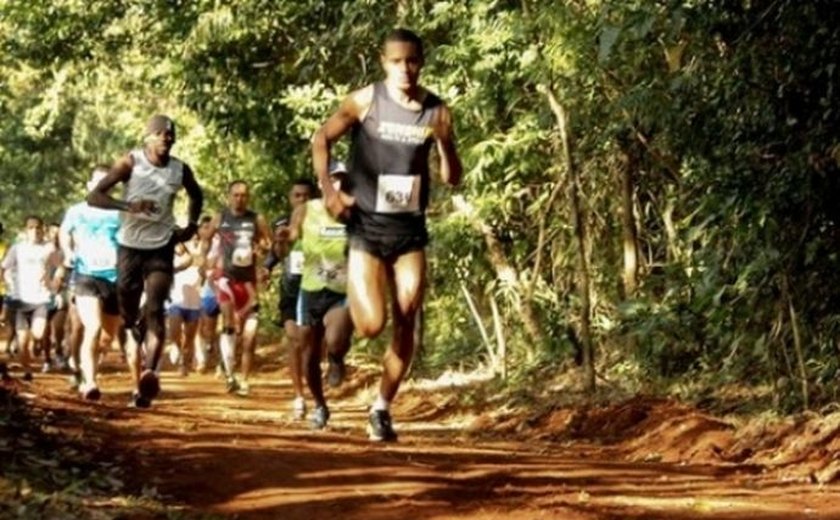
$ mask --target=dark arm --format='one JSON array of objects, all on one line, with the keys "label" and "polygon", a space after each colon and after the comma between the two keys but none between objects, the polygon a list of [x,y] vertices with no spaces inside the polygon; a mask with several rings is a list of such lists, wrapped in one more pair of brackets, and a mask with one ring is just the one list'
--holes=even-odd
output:
[{"label": "dark arm", "polygon": [[182,181],[184,187],[190,200],[188,205],[189,221],[190,225],[197,225],[203,206],[203,192],[196,180],[194,175],[191,169],[188,165],[184,164],[183,178]]},{"label": "dark arm", "polygon": [[131,211],[132,208],[128,202],[116,199],[109,195],[109,191],[117,184],[121,182],[126,182],[129,180],[133,166],[133,158],[129,155],[125,155],[116,162],[112,167],[109,172],[89,194],[86,199],[87,203],[91,206],[107,209],[126,211]]},{"label": "dark arm", "polygon": [[447,106],[443,105],[438,112],[437,124],[435,126],[435,135],[437,146],[437,150],[440,157],[440,173],[442,181],[452,186],[457,186],[460,182],[462,174],[462,165],[458,154],[455,145],[453,126],[451,112]]}]

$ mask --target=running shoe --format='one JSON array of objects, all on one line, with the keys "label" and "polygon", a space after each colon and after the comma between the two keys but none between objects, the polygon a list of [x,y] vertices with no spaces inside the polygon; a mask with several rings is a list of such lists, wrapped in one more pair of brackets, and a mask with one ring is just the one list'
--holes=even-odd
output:
[{"label": "running shoe", "polygon": [[294,420],[303,420],[306,415],[306,403],[303,397],[298,397],[293,400],[292,407],[292,415]]},{"label": "running shoe", "polygon": [[318,405],[313,411],[310,420],[312,428],[320,430],[325,428],[329,419],[330,415],[328,408],[324,405]]},{"label": "running shoe", "polygon": [[369,416],[369,423],[368,427],[369,439],[378,442],[393,442],[397,441],[397,434],[393,429],[392,420],[389,411],[385,410],[373,410]]},{"label": "running shoe", "polygon": [[145,398],[150,401],[156,397],[160,391],[160,385],[158,377],[154,371],[147,369],[141,374],[138,386],[139,393]]},{"label": "running shoe", "polygon": [[80,392],[82,396],[85,400],[92,401],[98,401],[101,397],[101,392],[95,384],[90,385],[82,385],[80,388]]},{"label": "running shoe", "polygon": [[30,382],[33,380],[33,376],[31,372],[25,372],[22,379],[26,382]]},{"label": "running shoe", "polygon": [[344,361],[344,359],[339,356],[332,354],[328,354],[328,363],[329,365],[327,375],[327,382],[330,387],[336,388],[342,384],[346,375],[346,367]]},{"label": "running shoe", "polygon": [[45,374],[51,372],[52,370],[52,366],[50,362],[51,361],[45,361],[42,365],[41,372]]},{"label": "running shoe", "polygon": [[226,379],[225,387],[228,393],[234,393],[239,390],[240,386],[237,380],[233,376]]},{"label": "running shoe", "polygon": [[58,371],[62,372],[66,371],[70,369],[69,362],[62,354],[56,354],[54,361],[54,366]]},{"label": "running shoe", "polygon": [[131,398],[129,402],[129,407],[143,409],[149,408],[151,405],[151,401],[136,391],[132,393]]},{"label": "running shoe", "polygon": [[250,393],[250,386],[247,381],[243,381],[238,383],[238,387],[236,390],[236,394],[241,397],[247,397]]}]

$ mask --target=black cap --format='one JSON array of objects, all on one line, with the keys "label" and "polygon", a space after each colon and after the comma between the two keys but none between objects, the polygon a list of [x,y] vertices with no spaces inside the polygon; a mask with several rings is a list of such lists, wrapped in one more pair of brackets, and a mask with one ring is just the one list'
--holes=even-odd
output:
[{"label": "black cap", "polygon": [[147,123],[145,131],[145,135],[159,134],[168,131],[175,132],[175,123],[169,116],[158,114],[151,117]]}]

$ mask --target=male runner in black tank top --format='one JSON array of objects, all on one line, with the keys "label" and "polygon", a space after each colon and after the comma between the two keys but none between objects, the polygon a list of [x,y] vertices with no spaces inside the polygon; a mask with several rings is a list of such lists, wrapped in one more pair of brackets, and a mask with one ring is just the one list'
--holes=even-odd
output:
[{"label": "male runner in black tank top", "polygon": [[[246,397],[249,393],[249,378],[257,330],[257,268],[260,264],[256,257],[269,250],[270,236],[266,219],[248,208],[249,190],[246,181],[238,180],[230,183],[228,189],[228,207],[210,221],[209,241],[216,234],[220,244],[218,260],[221,268],[216,277],[215,285],[223,322],[223,329],[219,339],[222,363],[225,370],[227,390]],[[242,380],[238,382],[234,375],[236,334],[242,336]],[[207,261],[212,262],[215,255],[212,251]]]},{"label": "male runner in black tank top", "polygon": [[[313,137],[313,165],[323,187],[326,204],[333,215],[347,220],[350,249],[348,261],[348,300],[355,329],[364,337],[375,337],[385,328],[387,295],[392,282],[394,286],[393,317],[393,338],[384,358],[379,395],[371,407],[369,430],[371,440],[395,441],[397,436],[392,427],[389,408],[413,357],[415,316],[422,304],[426,265],[424,248],[428,240],[425,223],[425,213],[429,190],[429,153],[434,144],[440,159],[440,172],[443,182],[455,186],[460,181],[462,168],[454,143],[451,113],[442,100],[417,84],[424,59],[422,42],[413,32],[399,28],[387,36],[380,56],[386,79],[351,93]],[[352,139],[347,194],[333,189],[328,174],[331,145],[352,130]]]}]

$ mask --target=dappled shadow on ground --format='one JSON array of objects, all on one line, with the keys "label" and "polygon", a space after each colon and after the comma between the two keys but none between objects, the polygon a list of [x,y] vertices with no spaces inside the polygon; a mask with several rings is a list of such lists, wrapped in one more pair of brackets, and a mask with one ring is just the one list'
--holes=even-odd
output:
[{"label": "dappled shadow on ground", "polygon": [[[150,411],[126,408],[130,386],[124,373],[108,373],[102,378],[103,400],[95,404],[80,402],[59,375],[42,377],[30,388],[34,404],[52,411],[55,426],[99,443],[103,451],[124,456],[135,488],[152,489],[160,499],[197,514],[204,512],[241,518],[312,518],[317,515],[347,519],[432,518],[560,518],[577,519],[628,518],[746,518],[759,519],[840,518],[840,487],[829,485],[818,487],[798,479],[784,479],[748,455],[726,457],[743,448],[733,436],[733,425],[668,401],[640,398],[616,405],[550,409],[535,416],[472,414],[452,397],[458,389],[430,390],[406,388],[394,409],[400,443],[383,445],[366,440],[367,409],[377,383],[376,370],[352,369],[348,383],[329,393],[332,417],[327,431],[312,432],[305,421],[292,421],[289,405],[293,394],[285,372],[261,368],[252,382],[252,394],[245,399],[224,393],[223,384],[211,375],[177,376],[167,371],[162,378],[163,392]],[[833,436],[823,431],[824,446],[831,446]]]}]

